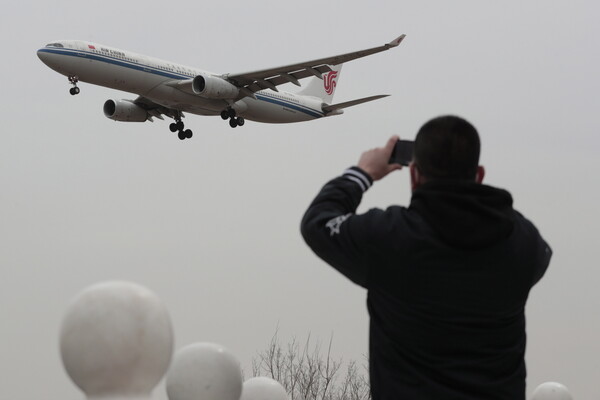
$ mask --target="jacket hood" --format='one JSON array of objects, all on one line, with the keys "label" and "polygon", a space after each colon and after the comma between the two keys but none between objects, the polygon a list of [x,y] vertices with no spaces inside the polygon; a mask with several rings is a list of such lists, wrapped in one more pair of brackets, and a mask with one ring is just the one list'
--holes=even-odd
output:
[{"label": "jacket hood", "polygon": [[509,236],[513,230],[514,222],[513,199],[508,191],[473,182],[455,181],[433,181],[422,185],[413,192],[409,209],[418,213],[439,235],[442,241],[454,247],[465,249],[475,249],[487,247]]}]

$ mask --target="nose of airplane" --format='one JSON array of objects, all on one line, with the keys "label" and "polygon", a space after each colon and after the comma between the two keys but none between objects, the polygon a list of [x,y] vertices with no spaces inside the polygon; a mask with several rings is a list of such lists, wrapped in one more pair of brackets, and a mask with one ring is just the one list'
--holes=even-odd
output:
[{"label": "nose of airplane", "polygon": [[50,52],[44,48],[37,50],[37,55],[40,60],[48,67],[60,73],[62,69],[62,64],[60,59],[57,55]]},{"label": "nose of airplane", "polygon": [[47,64],[48,56],[48,55],[45,51],[44,53],[44,49],[40,49],[37,51],[37,55],[40,60],[46,64]]}]

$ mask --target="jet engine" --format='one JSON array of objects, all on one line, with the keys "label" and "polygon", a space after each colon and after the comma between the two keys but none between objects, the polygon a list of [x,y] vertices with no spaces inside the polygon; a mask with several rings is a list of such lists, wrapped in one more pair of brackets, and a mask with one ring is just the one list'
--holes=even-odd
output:
[{"label": "jet engine", "polygon": [[219,99],[232,99],[237,97],[239,93],[239,88],[227,81],[219,77],[199,75],[193,79],[192,86],[192,91],[196,94],[206,98]]},{"label": "jet engine", "polygon": [[109,99],[104,103],[103,110],[105,116],[116,121],[135,122],[143,122],[147,120],[148,114],[146,110],[130,101],[131,100],[115,100]]}]

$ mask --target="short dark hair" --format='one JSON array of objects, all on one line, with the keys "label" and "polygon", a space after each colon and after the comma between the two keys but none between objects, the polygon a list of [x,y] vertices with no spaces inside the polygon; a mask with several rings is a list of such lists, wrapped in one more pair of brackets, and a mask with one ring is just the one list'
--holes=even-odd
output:
[{"label": "short dark hair", "polygon": [[450,115],[435,118],[427,122],[422,126],[417,134],[414,147],[414,162],[420,173],[429,179],[447,179],[470,180],[475,178],[479,164],[480,148],[480,140],[476,129],[467,121],[459,117]]}]

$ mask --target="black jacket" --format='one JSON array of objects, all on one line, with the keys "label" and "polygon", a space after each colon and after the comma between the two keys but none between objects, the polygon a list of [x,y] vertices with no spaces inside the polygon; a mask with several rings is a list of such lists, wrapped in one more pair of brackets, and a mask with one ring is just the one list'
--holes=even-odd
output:
[{"label": "black jacket", "polygon": [[470,182],[442,181],[426,183],[414,192],[409,207],[391,206],[385,210],[373,209],[362,215],[355,214],[363,193],[372,183],[371,177],[354,167],[324,186],[305,214],[301,226],[303,237],[316,254],[354,282],[368,289],[367,305],[370,316],[370,367],[371,389],[374,399],[406,400],[487,399],[521,400],[525,398],[526,369],[524,359],[526,341],[524,309],[530,289],[543,275],[549,263],[552,252],[532,223],[512,208],[512,196],[504,190]]}]

